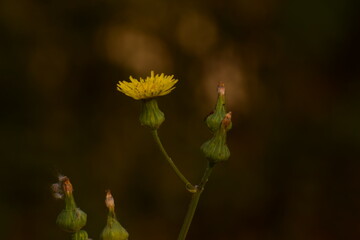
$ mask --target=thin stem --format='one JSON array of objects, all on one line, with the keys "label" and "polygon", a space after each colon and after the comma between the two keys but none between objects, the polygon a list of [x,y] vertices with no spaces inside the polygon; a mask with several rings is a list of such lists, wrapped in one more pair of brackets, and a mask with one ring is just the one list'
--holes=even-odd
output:
[{"label": "thin stem", "polygon": [[177,175],[181,180],[181,181],[185,183],[186,187],[190,192],[194,190],[195,189],[194,187],[186,178],[180,171],[172,160],[169,156],[164,148],[158,135],[157,130],[153,130],[152,133],[153,136],[155,141],[159,147],[160,150],[163,154],[165,158],[168,162]]},{"label": "thin stem", "polygon": [[199,185],[197,187],[196,185],[197,190],[196,192],[192,194],[192,196],[186,215],[181,229],[178,238],[178,240],[185,240],[187,234],[189,229],[195,212],[202,192],[203,192],[205,186],[212,171],[213,167],[212,165],[209,165],[206,169]]}]

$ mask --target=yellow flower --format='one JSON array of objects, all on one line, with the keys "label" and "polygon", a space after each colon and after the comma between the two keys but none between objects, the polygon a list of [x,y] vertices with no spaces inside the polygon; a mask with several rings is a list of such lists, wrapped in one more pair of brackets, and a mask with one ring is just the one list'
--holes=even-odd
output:
[{"label": "yellow flower", "polygon": [[123,81],[119,81],[117,85],[117,90],[135,99],[135,100],[146,99],[152,98],[169,94],[175,87],[174,86],[179,80],[173,79],[173,75],[169,76],[163,74],[159,75],[160,74],[154,75],[154,71],[151,71],[151,76],[144,79],[140,78],[140,80],[135,79],[130,76],[131,82]]}]

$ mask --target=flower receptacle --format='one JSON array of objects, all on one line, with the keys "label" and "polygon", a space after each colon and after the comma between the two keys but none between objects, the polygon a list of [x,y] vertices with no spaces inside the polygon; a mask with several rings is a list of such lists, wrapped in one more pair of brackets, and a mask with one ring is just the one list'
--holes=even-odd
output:
[{"label": "flower receptacle", "polygon": [[87,214],[78,208],[74,208],[70,209],[64,208],[60,213],[57,218],[56,222],[59,227],[63,230],[67,232],[76,232],[86,225],[87,218]]},{"label": "flower receptacle", "polygon": [[165,118],[164,114],[159,108],[156,99],[146,99],[142,101],[141,111],[139,119],[141,124],[141,125],[146,126],[154,130],[159,128],[162,123],[164,122]]}]

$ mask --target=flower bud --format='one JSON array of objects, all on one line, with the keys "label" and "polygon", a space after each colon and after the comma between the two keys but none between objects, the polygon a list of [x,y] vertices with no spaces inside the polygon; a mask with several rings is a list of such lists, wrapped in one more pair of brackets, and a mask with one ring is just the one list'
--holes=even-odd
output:
[{"label": "flower bud", "polygon": [[115,208],[114,200],[110,192],[111,191],[107,191],[105,203],[109,210],[107,221],[107,224],[103,230],[100,237],[103,240],[127,240],[129,236],[128,232],[121,225],[117,220],[115,215],[114,206]]},{"label": "flower bud", "polygon": [[72,235],[72,240],[88,240],[88,235],[86,231],[82,230],[78,231]]},{"label": "flower bud", "polygon": [[224,118],[221,122],[220,128],[215,132],[213,137],[202,145],[201,148],[205,156],[209,161],[211,164],[215,164],[220,162],[225,161],[230,157],[230,152],[228,147],[227,146],[226,141],[227,131],[230,130],[231,126],[232,126],[231,121],[231,112],[227,113]]},{"label": "flower bud", "polygon": [[[62,193],[65,200],[65,209],[62,210],[58,216],[56,222],[59,227],[63,230],[69,232],[76,232],[80,230],[85,225],[87,220],[87,216],[85,212],[76,207],[76,204],[73,195],[73,189],[72,185],[70,181],[67,177],[60,177],[58,185],[53,185],[53,190],[55,190]],[[59,188],[60,185],[60,190]]]},{"label": "flower bud", "polygon": [[156,99],[144,99],[143,101],[142,99],[142,104],[140,116],[139,118],[141,125],[149,127],[154,130],[159,128],[165,119],[164,114],[158,107],[158,105]]},{"label": "flower bud", "polygon": [[221,122],[224,118],[226,113],[225,106],[225,88],[223,83],[221,81],[218,85],[218,97],[216,106],[214,111],[207,117],[205,121],[208,127],[213,133],[216,132],[217,129],[219,129]]},{"label": "flower bud", "polygon": [[78,231],[84,226],[85,226],[87,220],[87,216],[85,212],[84,212],[78,208],[75,208],[71,209],[64,209],[58,216],[56,222],[59,227],[63,230],[67,232],[74,232]]},{"label": "flower bud", "polygon": [[117,218],[112,217],[108,217],[108,219],[107,224],[103,231],[101,235],[101,239],[104,240],[127,240],[129,236],[128,232],[126,231],[116,219]]}]

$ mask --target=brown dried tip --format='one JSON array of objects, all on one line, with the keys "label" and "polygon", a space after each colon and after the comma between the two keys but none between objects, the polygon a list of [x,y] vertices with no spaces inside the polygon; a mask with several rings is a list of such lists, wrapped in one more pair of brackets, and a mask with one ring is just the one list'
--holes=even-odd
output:
[{"label": "brown dried tip", "polygon": [[71,183],[69,179],[70,178],[64,177],[63,183],[62,184],[63,190],[66,195],[70,195],[73,191],[73,188]]},{"label": "brown dried tip", "polygon": [[115,205],[114,203],[114,199],[110,191],[111,190],[107,190],[106,192],[106,196],[105,203],[107,207],[107,208],[112,209],[114,209]]},{"label": "brown dried tip", "polygon": [[223,82],[219,82],[218,85],[218,94],[223,95],[225,95],[225,87]]},{"label": "brown dried tip", "polygon": [[231,118],[232,112],[228,112],[225,116],[223,120],[222,119],[222,124],[226,129],[231,123]]},{"label": "brown dried tip", "polygon": [[61,199],[65,196],[72,194],[73,190],[72,184],[71,183],[68,177],[61,175],[59,175],[58,178],[59,181],[56,183],[52,184],[51,189],[52,187],[53,195],[56,199]]}]

